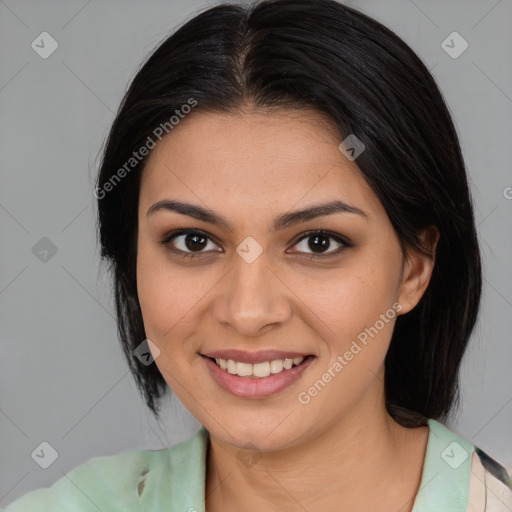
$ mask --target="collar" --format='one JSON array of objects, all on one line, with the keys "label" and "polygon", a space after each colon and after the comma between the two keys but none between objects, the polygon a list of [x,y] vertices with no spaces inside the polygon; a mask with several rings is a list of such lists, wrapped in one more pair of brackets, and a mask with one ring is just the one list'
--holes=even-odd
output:
[{"label": "collar", "polygon": [[436,512],[440,510],[448,510],[452,512],[466,512],[467,508],[471,471],[471,465],[472,455],[475,449],[474,445],[450,430],[440,423],[433,419],[428,419],[429,433],[420,485],[413,507],[413,512]]},{"label": "collar", "polygon": [[[432,418],[428,419],[429,433],[419,490],[414,501],[413,512],[438,512],[442,510],[453,512],[466,512],[467,508],[472,454],[476,447]],[[152,485],[159,496],[158,503],[154,503],[155,508],[165,508],[172,512],[205,512],[205,492],[206,460],[209,437],[208,431],[203,426],[189,439],[166,450],[165,467],[161,474],[160,481],[153,481]]]}]

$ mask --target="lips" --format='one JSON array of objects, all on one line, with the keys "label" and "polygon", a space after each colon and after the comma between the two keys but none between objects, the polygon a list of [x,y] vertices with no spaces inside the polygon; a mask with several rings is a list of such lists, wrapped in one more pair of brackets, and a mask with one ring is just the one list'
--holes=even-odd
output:
[{"label": "lips", "polygon": [[[244,376],[234,375],[222,369],[209,357],[202,355],[202,358],[214,382],[225,391],[239,398],[252,399],[260,399],[269,397],[278,393],[291,386],[300,379],[302,375],[315,361],[316,357],[311,355],[307,356],[300,364],[290,369],[266,377],[258,378]],[[273,351],[267,351],[256,354],[244,353],[246,357],[251,356],[253,362],[256,355],[260,358],[291,355],[298,354]],[[240,358],[240,351],[219,351],[214,354],[230,354]]]},{"label": "lips", "polygon": [[238,362],[254,364],[269,361],[276,360],[293,359],[301,357],[306,357],[311,354],[304,352],[292,352],[273,350],[263,350],[256,352],[251,352],[234,349],[227,349],[223,350],[220,350],[204,353],[202,355],[209,358],[216,359],[230,359]]}]

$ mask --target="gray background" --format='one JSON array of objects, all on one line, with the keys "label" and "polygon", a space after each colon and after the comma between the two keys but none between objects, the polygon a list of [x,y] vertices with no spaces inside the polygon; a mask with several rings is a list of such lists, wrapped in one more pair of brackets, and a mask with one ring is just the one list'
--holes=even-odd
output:
[{"label": "gray background", "polygon": [[[1,237],[0,296],[1,328],[0,465],[0,506],[4,506],[31,489],[47,486],[93,456],[115,454],[132,448],[161,449],[189,437],[200,426],[175,399],[169,401],[161,427],[154,421],[140,399],[118,344],[109,279],[99,271],[99,258],[95,235],[94,177],[99,163],[98,153],[126,86],[147,53],[178,25],[209,4],[204,1],[52,1],[0,0],[0,130],[1,150],[0,215]],[[418,53],[435,75],[454,117],[470,175],[485,266],[485,277],[481,316],[462,367],[462,411],[451,428],[512,468],[512,291],[511,252],[512,196],[512,178],[509,159],[512,130],[511,0],[450,1],[404,0],[356,0],[347,2],[393,29]],[[50,33],[60,46],[48,59],[42,59],[30,45],[44,30]],[[39,468],[30,454],[45,440],[60,454],[48,469]],[[455,60],[440,45],[455,30],[470,44],[467,50]],[[32,249],[45,236],[58,251],[45,256]]]}]

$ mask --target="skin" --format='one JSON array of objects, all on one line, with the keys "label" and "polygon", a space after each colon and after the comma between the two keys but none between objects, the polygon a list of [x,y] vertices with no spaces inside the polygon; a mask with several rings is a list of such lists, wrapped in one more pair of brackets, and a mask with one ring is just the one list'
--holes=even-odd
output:
[{"label": "skin", "polygon": [[[432,274],[434,259],[413,251],[404,259],[394,230],[381,203],[357,170],[357,161],[350,162],[337,148],[342,138],[323,116],[313,111],[265,111],[248,108],[238,114],[196,112],[190,115],[153,149],[142,176],[138,220],[137,286],[146,335],[161,351],[154,361],[176,396],[210,433],[205,492],[207,511],[383,511],[410,511],[419,487],[429,428],[406,429],[393,420],[384,407],[384,361],[397,315],[307,404],[299,403],[298,394],[309,389],[350,346],[353,340],[398,301],[403,315],[412,309],[422,297]],[[253,352],[267,348],[300,352],[317,356],[298,381],[275,395],[261,399],[243,399],[226,392],[215,383],[199,354],[229,347]],[[275,233],[269,230],[275,217],[287,212],[338,199],[363,210],[367,217],[351,213],[337,213],[309,220]],[[160,242],[167,234],[177,228],[196,228],[208,234],[208,243],[193,261],[172,253]],[[173,199],[206,207],[228,219],[234,226],[234,232],[176,212],[161,210],[147,216],[149,207],[162,199]],[[314,253],[302,233],[319,229],[331,231],[350,240],[352,246],[329,258],[310,260]],[[235,250],[250,235],[262,247],[262,253],[249,265]],[[440,234],[433,227],[420,234],[434,251]],[[194,254],[183,235],[167,245]],[[323,254],[333,254],[340,244],[330,237]],[[248,464],[242,455],[255,455],[256,464]]]}]

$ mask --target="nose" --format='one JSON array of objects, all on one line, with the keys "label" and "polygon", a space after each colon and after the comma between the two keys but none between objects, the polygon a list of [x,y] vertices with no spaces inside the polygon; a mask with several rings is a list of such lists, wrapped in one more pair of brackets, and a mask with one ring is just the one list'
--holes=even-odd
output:
[{"label": "nose", "polygon": [[222,279],[217,288],[217,294],[212,300],[211,311],[216,322],[235,331],[239,334],[250,337],[260,336],[268,330],[284,323],[291,317],[292,309],[290,298],[291,293],[269,264],[268,260],[262,253],[256,260],[249,263],[237,254],[234,256],[233,269]]}]

